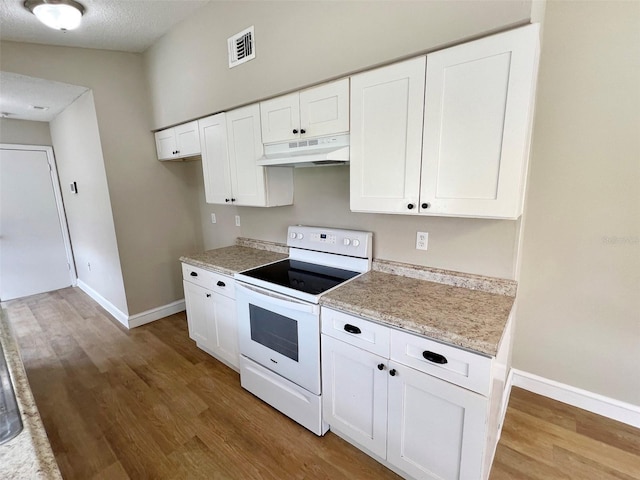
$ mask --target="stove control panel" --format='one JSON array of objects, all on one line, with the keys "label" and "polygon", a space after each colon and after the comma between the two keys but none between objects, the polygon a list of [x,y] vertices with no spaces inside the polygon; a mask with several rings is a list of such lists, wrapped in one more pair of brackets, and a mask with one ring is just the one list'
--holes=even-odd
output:
[{"label": "stove control panel", "polygon": [[303,226],[289,226],[287,245],[293,247],[328,253],[333,253],[337,254],[363,258],[371,258],[372,252],[372,233],[370,232],[319,227]]}]

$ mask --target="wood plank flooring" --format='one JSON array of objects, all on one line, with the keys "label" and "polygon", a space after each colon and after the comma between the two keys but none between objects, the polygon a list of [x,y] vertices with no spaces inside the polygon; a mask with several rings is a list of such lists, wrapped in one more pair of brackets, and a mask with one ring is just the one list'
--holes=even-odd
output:
[{"label": "wood plank flooring", "polygon": [[[185,314],[181,313],[129,331],[122,327],[80,289],[69,288],[3,303],[19,343],[30,383],[55,455],[65,479],[235,479],[372,479],[397,479],[401,478],[330,432],[324,438],[318,438],[241,388],[238,374],[198,349],[188,337]],[[514,387],[491,476],[491,480],[514,479],[640,479],[640,430],[612,421]]]}]

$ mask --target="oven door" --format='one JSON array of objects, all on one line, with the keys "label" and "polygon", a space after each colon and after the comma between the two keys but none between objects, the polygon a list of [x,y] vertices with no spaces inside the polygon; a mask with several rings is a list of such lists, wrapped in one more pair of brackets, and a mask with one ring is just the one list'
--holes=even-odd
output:
[{"label": "oven door", "polygon": [[320,367],[320,335],[319,306],[253,286],[236,283],[236,299],[238,318],[238,333],[240,353],[296,384],[317,395],[321,394]]}]

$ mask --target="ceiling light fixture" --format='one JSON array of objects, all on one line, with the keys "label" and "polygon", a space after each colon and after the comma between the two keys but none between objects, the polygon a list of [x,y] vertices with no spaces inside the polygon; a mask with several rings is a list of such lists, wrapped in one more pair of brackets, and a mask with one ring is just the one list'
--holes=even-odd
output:
[{"label": "ceiling light fixture", "polygon": [[79,3],[73,0],[26,0],[23,5],[34,14],[42,23],[51,28],[64,31],[76,29],[80,25],[82,16],[84,13],[84,7]]}]

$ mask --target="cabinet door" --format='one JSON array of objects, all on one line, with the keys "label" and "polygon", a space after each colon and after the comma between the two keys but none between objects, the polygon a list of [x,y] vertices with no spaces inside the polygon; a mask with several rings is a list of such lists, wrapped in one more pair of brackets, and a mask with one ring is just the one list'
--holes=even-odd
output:
[{"label": "cabinet door", "polygon": [[[322,335],[323,420],[330,424],[330,429],[339,431],[382,459],[386,458],[387,398],[387,366],[388,360],[330,337]],[[384,367],[381,371],[378,366]]]},{"label": "cabinet door", "polygon": [[538,25],[526,27],[436,52],[427,56],[426,101],[424,125],[423,166],[421,184],[421,204],[431,204],[422,212],[452,215],[516,218],[522,213],[522,200],[529,150],[532,110],[537,69]]},{"label": "cabinet door", "polygon": [[155,133],[155,139],[156,143],[157,155],[158,159],[161,160],[171,159],[176,157],[176,153],[177,148],[176,143],[175,132],[174,128],[170,128]]},{"label": "cabinet door", "polygon": [[484,446],[486,423],[487,399],[477,394],[391,361],[389,367],[394,376],[389,376],[389,404],[387,461],[417,479],[480,479]]},{"label": "cabinet door", "polygon": [[351,210],[359,211],[398,213],[417,213],[418,205],[421,159],[425,72],[425,56],[356,75],[351,78],[351,121],[350,200]]},{"label": "cabinet door", "polygon": [[209,343],[211,350],[225,360],[231,365],[239,369],[238,339],[237,330],[236,304],[234,299],[224,296],[220,294],[214,293],[213,310],[213,322],[210,329],[210,336]]},{"label": "cabinet door", "polygon": [[227,145],[227,130],[225,112],[211,116],[207,117],[198,121],[202,153],[201,152],[206,203],[231,203],[231,183]]},{"label": "cabinet door", "polygon": [[266,206],[265,179],[264,167],[256,166],[256,160],[263,156],[263,148],[260,130],[260,112],[258,104],[254,104],[227,113],[227,129],[229,160],[233,196],[237,205],[254,206]]},{"label": "cabinet door", "polygon": [[211,322],[211,318],[213,310],[213,294],[208,290],[190,282],[184,281],[183,282],[189,334],[190,338],[194,340],[199,345],[209,347],[209,331],[208,326]]},{"label": "cabinet door", "polygon": [[300,92],[300,126],[305,132],[301,138],[337,134],[349,131],[349,79],[347,78],[306,90]]},{"label": "cabinet door", "polygon": [[201,153],[198,126],[198,122],[196,121],[191,122],[174,127],[176,140],[176,144],[177,156],[182,157],[196,155]]},{"label": "cabinet door", "polygon": [[297,92],[268,100],[260,103],[260,115],[261,121],[262,139],[265,144],[286,141],[296,139],[300,136],[300,120],[299,95]]}]

